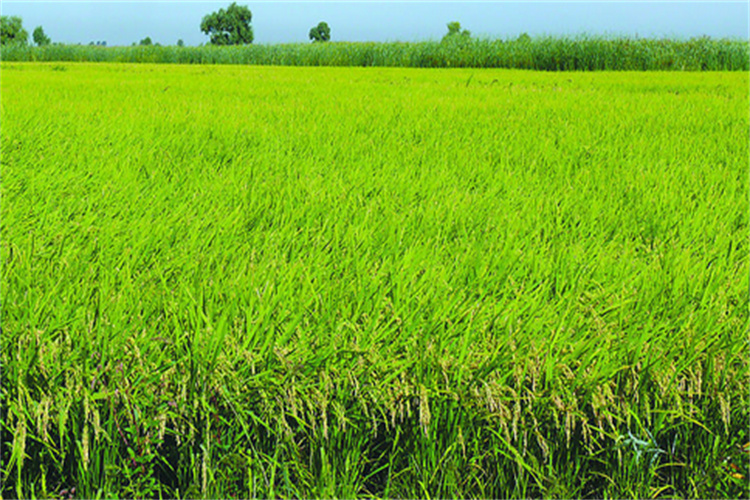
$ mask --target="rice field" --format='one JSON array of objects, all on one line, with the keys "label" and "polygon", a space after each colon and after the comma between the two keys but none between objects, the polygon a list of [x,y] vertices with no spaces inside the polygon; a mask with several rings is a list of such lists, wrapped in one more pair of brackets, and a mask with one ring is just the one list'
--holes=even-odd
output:
[{"label": "rice field", "polygon": [[347,68],[76,63],[5,63],[1,64],[0,261],[2,497],[47,498],[311,498],[748,497],[748,178],[749,75],[741,72],[538,72],[502,69]]}]

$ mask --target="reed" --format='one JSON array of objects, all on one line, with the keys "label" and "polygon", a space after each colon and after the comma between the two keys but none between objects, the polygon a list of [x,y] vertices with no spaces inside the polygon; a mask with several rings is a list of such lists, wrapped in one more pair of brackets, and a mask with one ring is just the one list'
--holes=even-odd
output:
[{"label": "reed", "polygon": [[639,71],[748,71],[750,67],[750,46],[746,40],[698,38],[684,40],[676,39],[644,39],[580,36],[576,37],[547,37],[508,39],[457,39],[444,42],[429,41],[408,43],[400,42],[374,43],[336,42],[321,44],[250,45],[239,47],[202,46],[198,47],[152,46],[110,47],[67,45],[54,45],[41,47],[23,46],[3,46],[1,52],[2,60],[17,62],[85,62],[278,65],[291,66],[360,66],[438,68],[456,67],[530,69],[549,71],[587,71],[604,70]]}]

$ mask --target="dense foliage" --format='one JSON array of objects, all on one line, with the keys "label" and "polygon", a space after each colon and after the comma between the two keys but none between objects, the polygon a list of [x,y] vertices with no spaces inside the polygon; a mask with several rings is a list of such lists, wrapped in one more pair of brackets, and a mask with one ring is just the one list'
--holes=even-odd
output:
[{"label": "dense foliage", "polygon": [[126,498],[336,497],[439,498],[632,497],[747,498],[748,386],[748,75],[744,73],[540,73],[519,71],[3,63],[0,235],[2,450],[2,497],[39,497]]},{"label": "dense foliage", "polygon": [[469,38],[471,35],[470,31],[464,29],[462,30],[460,23],[456,21],[454,21],[447,24],[448,32],[443,38],[443,42],[453,39],[454,37],[465,38]]},{"label": "dense foliage", "polygon": [[200,28],[202,32],[210,36],[210,43],[214,45],[224,46],[229,45],[240,45],[251,44],[254,38],[253,31],[251,26],[252,14],[247,6],[239,6],[234,2],[228,7],[204,16],[201,23]]},{"label": "dense foliage", "polygon": [[50,44],[51,40],[46,34],[41,26],[38,26],[33,32],[33,37],[34,43],[38,46],[45,46]]},{"label": "dense foliage", "polygon": [[28,32],[23,27],[23,22],[20,17],[12,16],[0,16],[0,45],[4,46],[9,45],[24,45],[28,43]]},{"label": "dense foliage", "polygon": [[750,70],[750,45],[747,41],[700,38],[690,40],[606,38],[534,38],[523,36],[513,40],[498,40],[476,39],[459,35],[450,37],[447,42],[385,43],[360,43],[332,42],[321,44],[252,45],[237,47],[154,47],[147,50],[137,47],[111,47],[101,49],[77,46],[29,47],[2,47],[2,60],[14,61],[141,62],[193,64],[231,64],[321,66],[376,66],[432,68],[443,67],[508,68],[556,71],[623,70],[689,70]]},{"label": "dense foliage", "polygon": [[309,35],[309,39],[315,42],[325,42],[330,41],[331,35],[331,31],[329,25],[325,22],[321,22],[317,25],[310,29]]}]

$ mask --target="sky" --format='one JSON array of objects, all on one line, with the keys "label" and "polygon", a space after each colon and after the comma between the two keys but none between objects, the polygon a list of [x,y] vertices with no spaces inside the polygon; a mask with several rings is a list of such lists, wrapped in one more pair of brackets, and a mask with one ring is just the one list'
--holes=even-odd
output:
[{"label": "sky", "polygon": [[[296,42],[308,42],[308,30],[322,20],[329,24],[333,41],[400,41],[439,40],[447,31],[446,22],[458,21],[475,35],[493,38],[510,38],[525,32],[531,35],[596,35],[687,38],[706,35],[715,38],[750,38],[750,1],[599,1],[577,2],[553,1],[466,1],[460,2],[417,0],[411,1],[251,1],[237,0],[237,4],[250,6],[256,43],[264,44]],[[53,42],[84,43],[106,41],[108,45],[129,45],[148,36],[156,43],[171,45],[182,39],[186,45],[206,44],[209,38],[200,31],[200,21],[204,15],[229,5],[232,1],[123,1],[1,0],[0,7],[2,15],[20,16],[29,35],[40,24]]]}]

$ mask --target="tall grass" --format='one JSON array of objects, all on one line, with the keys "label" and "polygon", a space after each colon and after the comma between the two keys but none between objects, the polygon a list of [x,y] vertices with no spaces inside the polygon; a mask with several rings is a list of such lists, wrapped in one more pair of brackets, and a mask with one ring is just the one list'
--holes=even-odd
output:
[{"label": "tall grass", "polygon": [[468,39],[461,37],[448,42],[382,43],[348,43],[257,45],[238,47],[190,47],[156,46],[110,47],[58,45],[41,47],[9,46],[1,48],[4,61],[136,62],[143,63],[287,65],[294,66],[377,66],[431,68],[459,67],[532,69],[553,71],[630,70],[749,70],[750,66],[750,46],[747,41],[701,38],[685,40],[582,37],[574,38],[554,37],[522,38],[511,40]]},{"label": "tall grass", "polygon": [[2,361],[2,493],[8,497],[99,497],[229,498],[234,497],[475,497],[498,498],[561,497],[747,497],[748,402],[747,73],[538,73],[519,71],[3,63],[2,68],[2,141],[0,197]]}]

